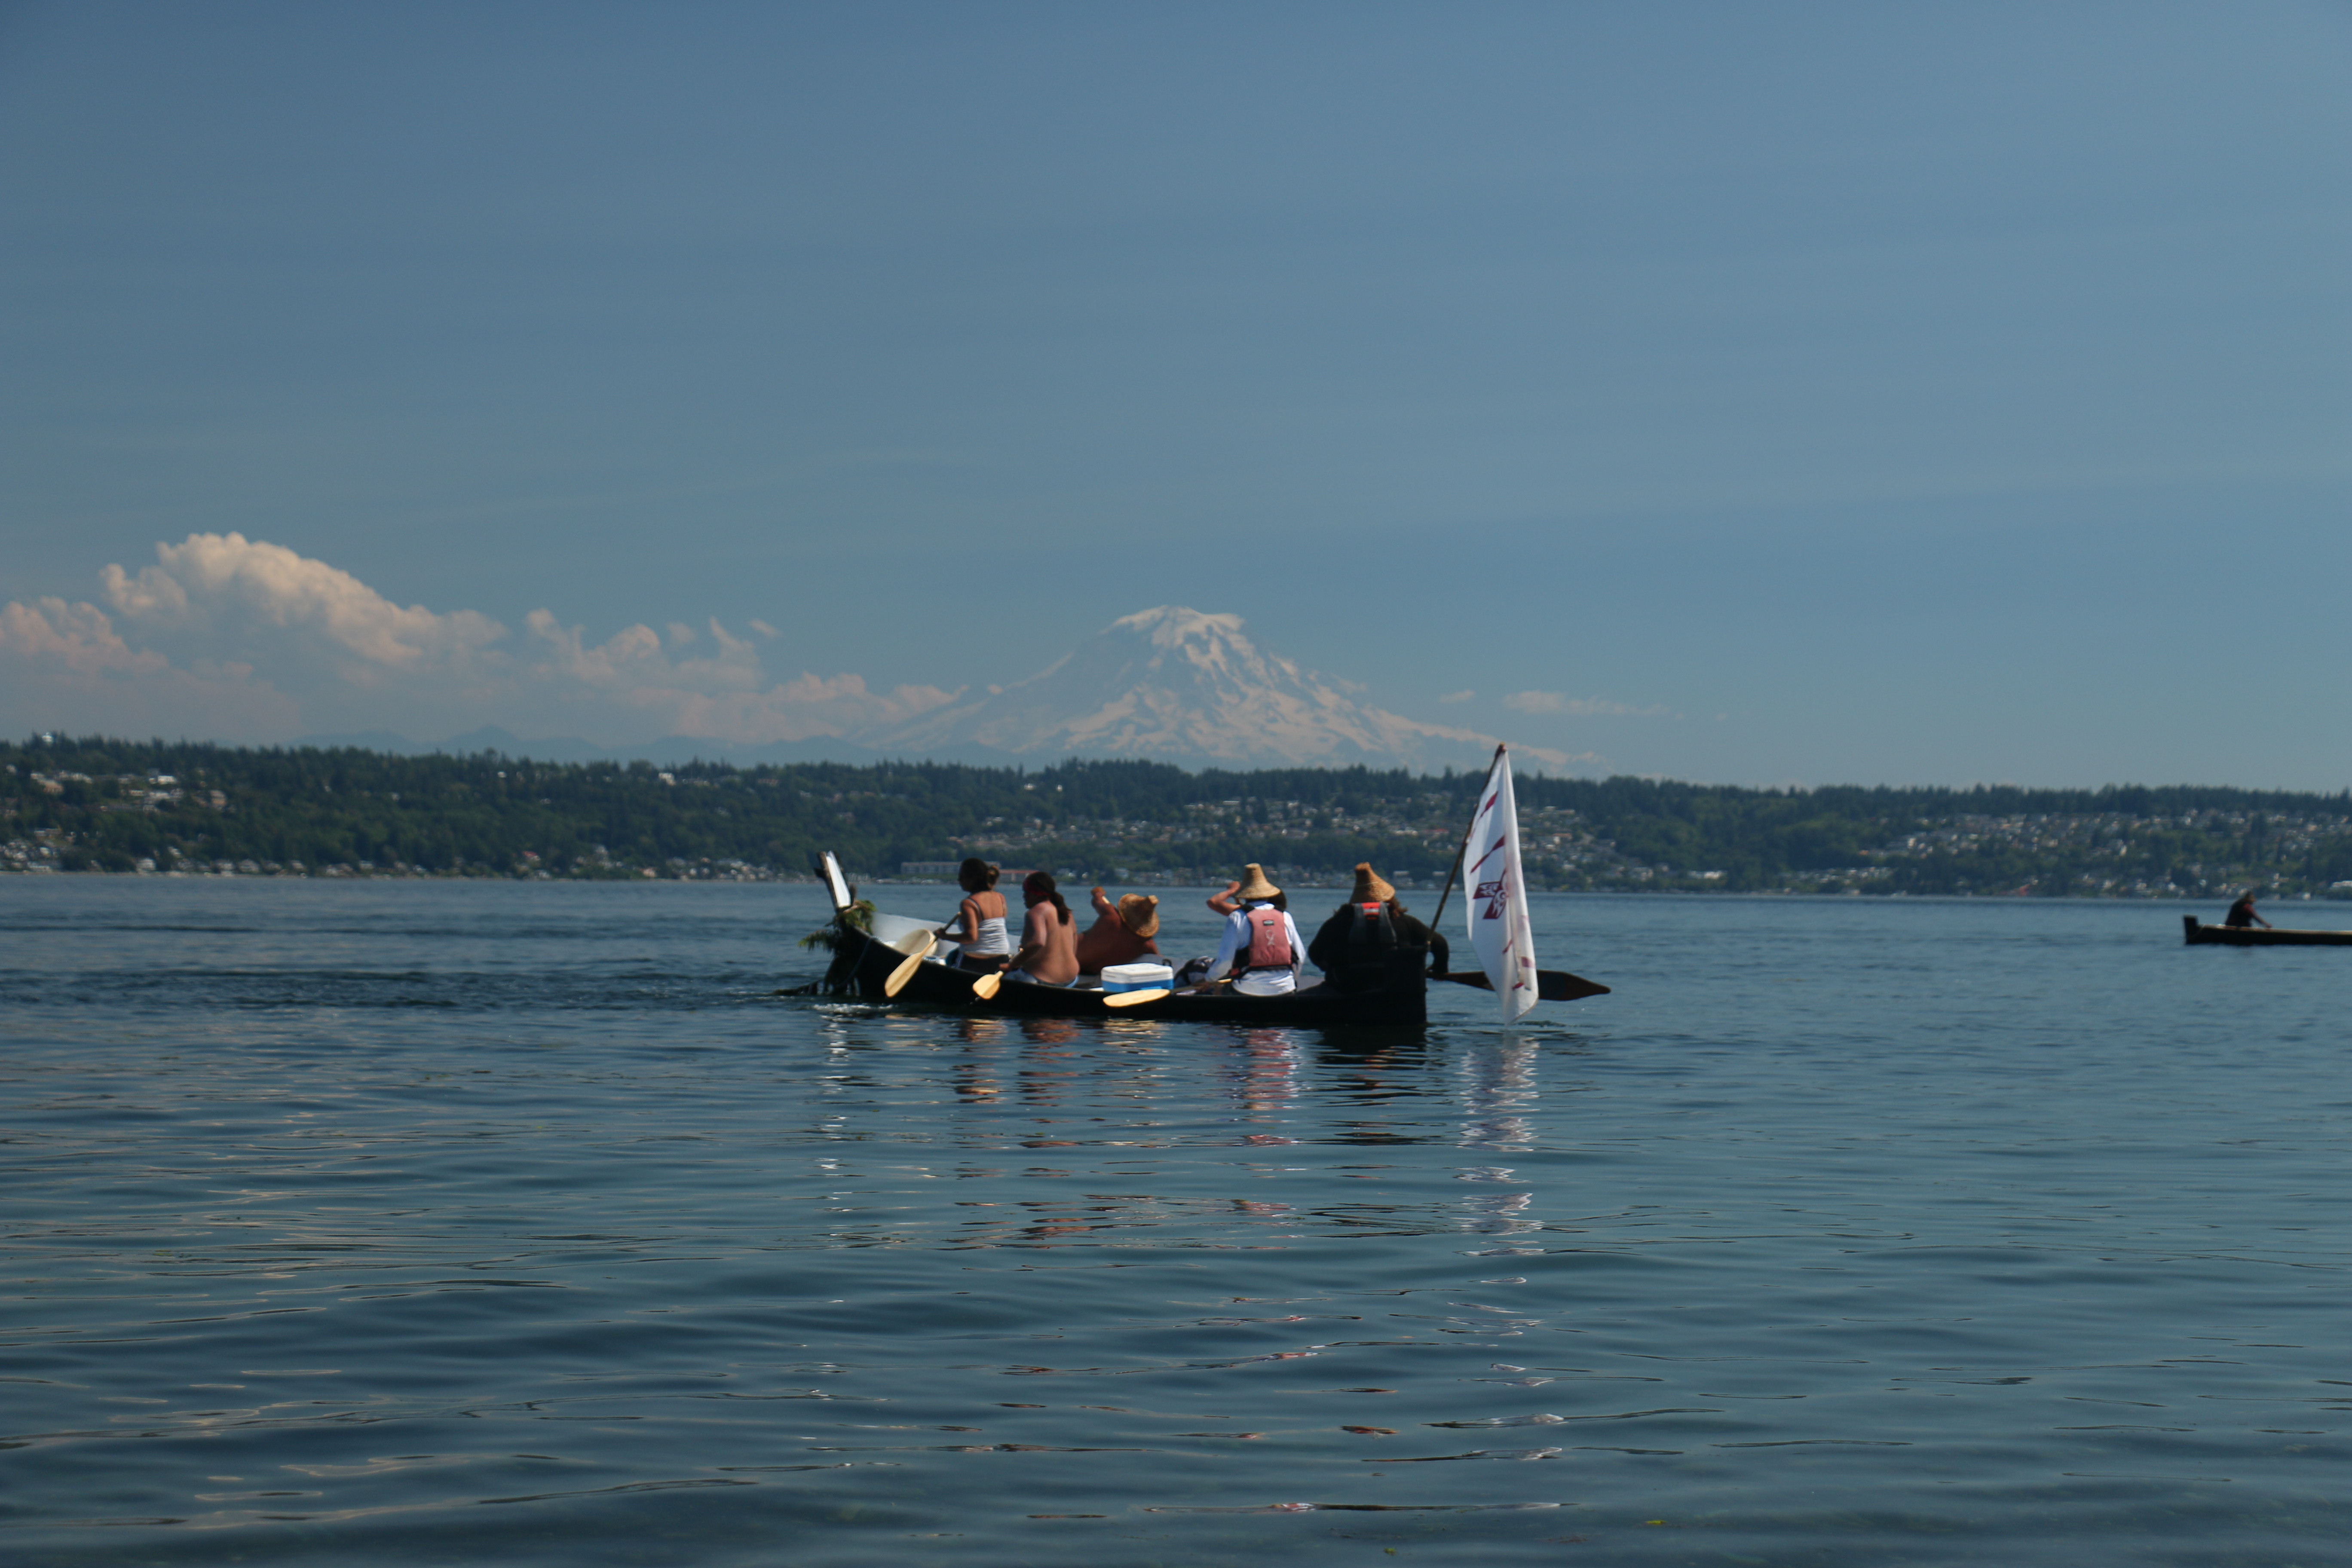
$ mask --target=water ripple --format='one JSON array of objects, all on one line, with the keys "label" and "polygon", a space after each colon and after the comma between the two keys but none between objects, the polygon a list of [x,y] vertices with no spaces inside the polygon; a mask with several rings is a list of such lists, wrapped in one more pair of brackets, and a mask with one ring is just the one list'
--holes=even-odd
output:
[{"label": "water ripple", "polygon": [[817,919],[809,889],[177,884],[0,879],[0,924],[19,952],[0,988],[8,1289],[0,1303],[0,1528],[12,1562],[894,1563],[950,1548],[991,1563],[1358,1559],[1370,1539],[1441,1562],[1649,1562],[2318,1563],[2348,1560],[2342,1331],[2340,964],[2305,955],[2186,953],[2158,911],[2100,906],[1576,899],[1545,903],[1538,930],[1618,993],[1504,1032],[1466,992],[1417,1035],[955,1018],[772,995],[808,963],[788,942]]}]

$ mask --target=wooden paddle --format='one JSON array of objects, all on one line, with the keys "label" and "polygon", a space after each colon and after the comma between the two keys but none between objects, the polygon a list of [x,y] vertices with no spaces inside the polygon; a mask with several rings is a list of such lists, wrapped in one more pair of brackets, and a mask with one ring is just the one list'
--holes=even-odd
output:
[{"label": "wooden paddle", "polygon": [[974,998],[985,1001],[994,997],[1002,984],[1004,972],[1000,970],[982,973],[972,984],[971,994]]},{"label": "wooden paddle", "polygon": [[1128,1008],[1163,999],[1173,993],[1168,987],[1113,994],[1104,996],[1105,1006],[1112,1008]]},{"label": "wooden paddle", "polygon": [[[1538,998],[1542,1000],[1571,1001],[1611,993],[1611,988],[1566,972],[1538,970]],[[1491,982],[1483,972],[1433,972],[1428,978],[1492,991]]]},{"label": "wooden paddle", "polygon": [[924,931],[902,939],[894,948],[908,954],[887,978],[884,987],[885,998],[895,998],[911,980],[920,965],[929,955],[936,946],[937,939],[934,933]]}]

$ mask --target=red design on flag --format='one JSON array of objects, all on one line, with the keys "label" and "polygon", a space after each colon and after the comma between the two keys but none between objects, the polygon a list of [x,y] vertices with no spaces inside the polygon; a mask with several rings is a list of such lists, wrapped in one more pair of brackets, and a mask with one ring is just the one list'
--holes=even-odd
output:
[{"label": "red design on flag", "polygon": [[1474,900],[1491,900],[1481,919],[1500,920],[1502,910],[1509,899],[1507,873],[1503,877],[1492,881],[1478,884],[1472,896]]}]

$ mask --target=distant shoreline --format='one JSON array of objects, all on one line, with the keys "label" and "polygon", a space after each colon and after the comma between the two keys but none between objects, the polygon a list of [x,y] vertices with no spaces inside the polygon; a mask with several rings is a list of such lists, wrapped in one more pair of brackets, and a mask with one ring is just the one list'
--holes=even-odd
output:
[{"label": "distant shoreline", "polygon": [[[735,879],[681,877],[528,877],[486,873],[246,873],[21,869],[0,868],[0,879],[144,881],[191,883],[293,883],[334,885],[538,886],[631,889],[679,887],[787,887],[814,889],[824,886],[816,877],[803,875]],[[2079,904],[2122,905],[2216,905],[2217,898],[2184,893],[2119,894],[1916,893],[1855,889],[1839,891],[1685,888],[1537,889],[1536,892],[1566,899],[1603,899],[1847,902]],[[2352,893],[2302,893],[2264,900],[2264,907],[2331,908],[2352,901]],[[862,894],[881,889],[947,893],[953,883],[875,878],[856,884]],[[1158,894],[1215,893],[1223,884],[1118,883],[1123,889],[1148,888]],[[1293,880],[1284,884],[1288,892],[1342,893],[1349,883]],[[1417,909],[1426,914],[1437,889],[1425,889]]]},{"label": "distant shoreline", "polygon": [[[1482,775],[1347,768],[1190,773],[1164,763],[1076,760],[1036,770],[923,763],[737,766],[537,763],[496,753],[420,755],[60,737],[0,745],[0,873],[374,879],[803,882],[814,853],[831,849],[863,884],[940,885],[963,858],[1050,869],[1066,884],[1144,888],[1218,886],[1253,861],[1285,886],[1340,887],[1367,860],[1409,894],[1435,890],[1450,866]],[[2193,786],[1763,789],[1635,779],[1527,778],[1517,787],[1528,885],[1542,890],[1813,896],[2092,898],[2142,901],[2212,901],[2250,887],[2266,900],[2352,895],[2352,790],[2331,795]]]}]

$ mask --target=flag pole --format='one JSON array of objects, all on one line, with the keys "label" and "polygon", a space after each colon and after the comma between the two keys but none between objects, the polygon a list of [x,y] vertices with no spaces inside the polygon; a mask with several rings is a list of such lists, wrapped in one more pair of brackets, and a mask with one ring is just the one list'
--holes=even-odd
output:
[{"label": "flag pole", "polygon": [[[1433,931],[1437,928],[1465,854],[1471,833],[1477,819],[1479,808],[1475,796],[1473,811],[1465,825],[1462,839],[1441,895],[1441,901],[1428,923]],[[1482,795],[1493,777],[1496,765],[1505,754],[1506,745],[1498,743],[1487,773],[1482,781],[1479,791]]]}]

